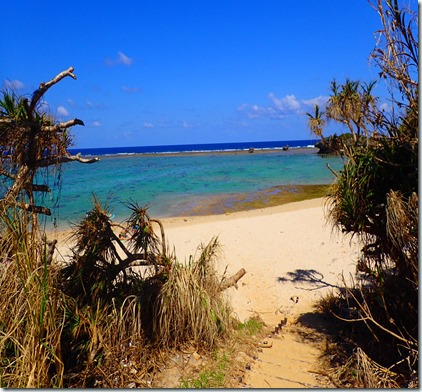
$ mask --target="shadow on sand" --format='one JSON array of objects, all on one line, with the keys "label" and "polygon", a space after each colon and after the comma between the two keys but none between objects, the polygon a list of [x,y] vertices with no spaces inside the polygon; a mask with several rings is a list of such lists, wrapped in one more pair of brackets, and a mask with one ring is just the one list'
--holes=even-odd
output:
[{"label": "shadow on sand", "polygon": [[306,283],[313,287],[304,288],[306,287],[296,287],[299,289],[311,291],[316,290],[327,287],[330,287],[340,289],[340,287],[332,284],[324,280],[324,275],[317,271],[313,269],[306,270],[302,269],[297,269],[292,272],[287,272],[287,277],[278,277],[277,281],[281,283],[291,282],[292,283]]}]

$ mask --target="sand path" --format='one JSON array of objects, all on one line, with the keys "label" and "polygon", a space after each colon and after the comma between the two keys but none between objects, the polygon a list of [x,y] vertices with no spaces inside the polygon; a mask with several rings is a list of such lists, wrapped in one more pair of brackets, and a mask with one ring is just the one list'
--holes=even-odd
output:
[{"label": "sand path", "polygon": [[286,317],[287,323],[281,333],[268,339],[272,347],[262,349],[247,375],[245,381],[246,385],[256,388],[299,388],[328,386],[314,371],[318,369],[320,356],[323,348],[323,339],[317,338],[314,331],[296,323],[297,319],[313,312],[313,306],[318,299],[341,283],[341,274],[347,277],[355,271],[355,262],[359,254],[359,245],[333,231],[330,225],[326,224],[322,198],[280,206],[219,216],[166,219],[164,222],[169,243],[175,246],[179,260],[187,259],[201,242],[206,244],[214,235],[218,235],[221,246],[221,253],[217,268],[222,274],[227,267],[227,274],[231,275],[244,267],[247,273],[239,282],[238,289],[232,288],[227,290],[235,311],[242,322],[257,313],[271,329]]}]

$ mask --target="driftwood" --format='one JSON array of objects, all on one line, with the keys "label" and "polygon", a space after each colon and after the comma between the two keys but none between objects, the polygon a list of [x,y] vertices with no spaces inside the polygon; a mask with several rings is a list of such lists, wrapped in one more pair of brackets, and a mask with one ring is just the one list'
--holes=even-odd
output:
[{"label": "driftwood", "polygon": [[246,272],[244,268],[241,268],[238,272],[229,278],[223,280],[220,286],[220,291],[222,291],[233,286],[237,289],[238,288],[237,283],[245,274]]},{"label": "driftwood", "polygon": [[[53,259],[53,255],[56,248],[57,240],[54,240],[50,242],[47,242],[48,247],[47,252],[47,264],[49,265],[52,263]],[[46,237],[45,240],[46,241],[47,241]]]}]

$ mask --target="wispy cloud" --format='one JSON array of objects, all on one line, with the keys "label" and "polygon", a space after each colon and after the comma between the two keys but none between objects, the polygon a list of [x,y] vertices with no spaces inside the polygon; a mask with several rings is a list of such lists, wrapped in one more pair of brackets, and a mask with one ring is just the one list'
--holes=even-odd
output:
[{"label": "wispy cloud", "polygon": [[329,99],[329,97],[327,96],[318,96],[320,97],[313,98],[309,100],[304,100],[303,103],[304,105],[312,107],[316,104],[322,107],[326,105]]},{"label": "wispy cloud", "polygon": [[137,87],[129,87],[125,85],[124,84],[121,88],[123,92],[127,93],[128,94],[136,93],[137,92],[141,90]]},{"label": "wispy cloud", "polygon": [[181,124],[183,128],[189,128],[193,127],[193,124],[192,124],[185,120],[183,120]]},{"label": "wispy cloud", "polygon": [[154,124],[150,122],[146,121],[145,121],[143,125],[144,128],[153,128],[154,126]]},{"label": "wispy cloud", "polygon": [[133,63],[133,59],[130,58],[124,54],[125,53],[119,51],[118,54],[118,63],[123,64],[128,66],[132,64]]},{"label": "wispy cloud", "polygon": [[59,115],[64,117],[69,115],[69,113],[67,109],[63,106],[59,106],[57,109],[58,116]]},{"label": "wispy cloud", "polygon": [[242,113],[249,119],[253,119],[263,117],[275,119],[285,118],[284,114],[279,112],[275,107],[271,106],[264,106],[253,104],[255,105],[247,104],[243,104],[238,107],[238,111]]},{"label": "wispy cloud", "polygon": [[24,84],[21,81],[17,80],[4,80],[4,83],[7,88],[13,89],[17,90],[22,89],[24,88]]},{"label": "wispy cloud", "polygon": [[66,100],[66,106],[75,109],[79,110],[92,109],[104,109],[104,105],[103,104],[92,102],[94,101],[86,100],[87,101],[81,103],[70,98]]},{"label": "wispy cloud", "polygon": [[133,59],[127,56],[127,55],[120,51],[117,52],[117,57],[113,58],[107,58],[105,61],[106,65],[111,66],[121,64],[128,66],[132,65],[133,61]]},{"label": "wispy cloud", "polygon": [[89,100],[86,100],[85,103],[85,108],[90,109],[105,109],[105,106],[103,104],[99,103],[95,103]]},{"label": "wispy cloud", "polygon": [[91,126],[96,127],[101,127],[101,122],[97,120],[93,121],[92,120]]},{"label": "wispy cloud", "polygon": [[282,119],[290,115],[295,115],[303,113],[315,104],[322,106],[326,104],[328,97],[321,96],[308,100],[298,100],[295,95],[287,95],[279,99],[272,91],[268,96],[271,103],[267,106],[255,104],[243,104],[238,107],[238,111],[244,114],[248,119],[261,118]]}]

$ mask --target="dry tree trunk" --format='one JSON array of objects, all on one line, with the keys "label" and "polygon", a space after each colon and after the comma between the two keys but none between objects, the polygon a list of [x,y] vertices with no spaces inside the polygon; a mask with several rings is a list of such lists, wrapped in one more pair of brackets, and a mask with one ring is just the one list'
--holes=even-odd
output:
[{"label": "dry tree trunk", "polygon": [[72,161],[77,161],[83,163],[89,163],[98,162],[98,158],[87,159],[81,158],[80,154],[72,156],[68,153],[67,148],[69,141],[66,130],[75,125],[84,125],[83,121],[76,118],[65,122],[55,123],[49,116],[39,112],[37,108],[40,101],[49,89],[66,77],[76,78],[73,67],[70,67],[46,83],[42,82],[37,90],[33,92],[31,100],[23,97],[14,98],[16,106],[23,105],[24,115],[17,115],[13,111],[0,117],[0,125],[2,129],[2,136],[0,143],[6,152],[12,152],[1,156],[0,175],[10,178],[12,183],[5,193],[4,197],[0,201],[0,207],[1,211],[11,208],[19,208],[32,214],[32,220],[33,230],[38,228],[38,214],[51,215],[51,211],[47,207],[35,205],[34,192],[51,192],[50,188],[45,184],[34,184],[34,180],[39,169]]},{"label": "dry tree trunk", "polygon": [[238,288],[237,283],[246,273],[245,269],[243,268],[241,268],[237,273],[232,276],[228,278],[223,280],[220,286],[220,291],[222,291],[233,286],[237,289]]}]

